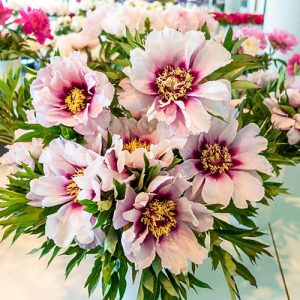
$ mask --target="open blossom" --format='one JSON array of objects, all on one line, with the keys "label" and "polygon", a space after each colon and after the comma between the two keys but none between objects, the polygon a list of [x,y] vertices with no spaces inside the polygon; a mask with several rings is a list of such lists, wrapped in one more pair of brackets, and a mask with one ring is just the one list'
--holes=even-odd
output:
[{"label": "open blossom", "polygon": [[82,126],[87,126],[91,119],[95,119],[106,113],[106,111],[112,100],[114,93],[114,89],[105,74],[91,70],[87,65],[87,56],[78,52],[74,52],[68,57],[56,57],[52,58],[51,63],[39,71],[36,79],[31,86],[31,93],[38,123],[46,127],[62,124],[67,126],[78,127],[83,130]]},{"label": "open blossom", "polygon": [[230,84],[225,81],[209,81],[199,84],[206,77],[217,69],[230,63],[231,55],[224,47],[217,42],[212,40],[206,41],[203,32],[190,31],[184,34],[165,27],[163,31],[152,31],[147,37],[144,50],[138,48],[131,51],[130,58],[133,68],[126,70],[130,79],[124,79],[121,84],[123,88],[119,95],[119,103],[132,112],[145,112],[148,120],[156,119],[167,124],[179,135],[195,134],[208,131],[210,127],[210,116],[207,110],[218,101],[221,107],[225,101],[229,101],[231,97]]},{"label": "open blossom", "polygon": [[173,274],[187,273],[189,266],[189,260],[197,264],[201,264],[208,254],[208,250],[198,243],[193,231],[203,232],[208,230],[212,227],[213,221],[211,211],[201,204],[189,201],[183,194],[190,185],[187,181],[178,175],[172,176],[167,174],[157,176],[149,185],[146,192],[137,193],[128,185],[125,200],[118,200],[113,219],[113,224],[116,230],[125,226],[132,225],[129,229],[125,230],[122,235],[122,243],[125,255],[131,262],[135,263],[137,268],[142,269],[149,267],[155,258],[156,254],[161,258],[162,267],[169,269]]},{"label": "open blossom", "polygon": [[37,40],[40,44],[44,44],[46,39],[53,39],[53,36],[51,34],[50,23],[48,17],[44,11],[40,9],[33,9],[29,7],[28,7],[26,12],[24,9],[20,9],[19,14],[20,12],[21,18],[14,21],[17,22],[15,23],[22,24],[24,33],[27,34],[34,34]]},{"label": "open blossom", "polygon": [[[270,93],[270,98],[265,98],[264,103],[270,111],[271,115],[271,121],[274,128],[282,130],[287,131],[288,143],[292,145],[297,144],[300,140],[300,114],[296,113],[292,115],[285,111],[280,107],[280,99],[276,98],[274,93]],[[291,107],[296,109],[296,110],[300,108],[300,92],[294,89],[286,89],[286,93],[288,97],[288,103]]]},{"label": "open blossom", "polygon": [[279,51],[285,54],[289,51],[291,51],[298,43],[296,36],[284,30],[279,30],[275,29],[272,33],[268,34],[268,37],[271,44],[274,49]]},{"label": "open blossom", "polygon": [[121,136],[115,144],[115,148],[117,153],[118,158],[124,161],[125,165],[132,168],[143,168],[144,164],[144,154],[148,159],[151,165],[156,165],[158,164],[162,167],[166,167],[172,164],[174,158],[173,149],[180,149],[186,144],[186,138],[178,137],[173,136],[171,130],[163,123],[158,123],[155,119],[149,122],[144,116],[140,120],[121,118],[113,118],[109,131],[113,134]]},{"label": "open blossom", "polygon": [[267,42],[266,35],[262,30],[248,27],[245,27],[240,30],[235,32],[235,36],[239,38],[242,38],[247,37],[247,38],[242,44],[239,50],[240,52],[254,56],[263,54],[263,53],[267,46]]},{"label": "open blossom", "polygon": [[291,76],[299,75],[300,74],[295,74],[295,68],[296,64],[298,66],[298,70],[300,70],[300,53],[295,53],[288,61],[288,62],[286,70],[287,74]]},{"label": "open blossom", "polygon": [[9,19],[13,12],[13,9],[8,8],[3,6],[2,0],[0,0],[0,25],[5,25],[6,21]]},{"label": "open blossom", "polygon": [[94,221],[92,215],[84,210],[84,206],[79,203],[80,200],[87,200],[99,201],[101,196],[101,183],[98,178],[97,173],[97,166],[100,166],[102,161],[98,154],[83,147],[71,141],[67,141],[62,139],[55,139],[50,143],[48,148],[44,150],[40,157],[39,162],[43,164],[45,176],[34,179],[30,182],[30,191],[26,197],[31,200],[29,204],[33,206],[48,207],[62,205],[57,212],[47,217],[46,226],[46,236],[54,240],[55,244],[61,247],[69,247],[75,237],[79,244],[92,245],[96,241],[103,242],[103,235],[102,231],[93,229],[94,225]]},{"label": "open blossom", "polygon": [[187,194],[187,197],[210,204],[220,204],[226,207],[232,198],[235,205],[240,208],[245,208],[248,206],[247,201],[254,203],[260,201],[264,195],[264,188],[260,177],[256,171],[271,175],[271,166],[264,156],[258,154],[267,148],[267,140],[259,135],[259,127],[252,123],[237,131],[238,125],[237,120],[233,119],[229,123],[218,120],[213,124],[211,130],[207,133],[194,136],[190,136],[186,145],[180,152],[184,161],[181,165],[182,173],[188,178],[192,179],[193,184]]}]

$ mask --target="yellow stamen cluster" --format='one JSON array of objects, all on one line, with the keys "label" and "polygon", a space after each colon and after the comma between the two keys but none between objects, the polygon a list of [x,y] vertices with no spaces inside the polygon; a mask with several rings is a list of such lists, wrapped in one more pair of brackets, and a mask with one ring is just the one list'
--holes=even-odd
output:
[{"label": "yellow stamen cluster", "polygon": [[148,205],[143,213],[143,217],[141,219],[142,223],[148,226],[148,230],[152,233],[154,237],[159,238],[164,235],[168,236],[173,228],[175,228],[177,222],[175,217],[176,215],[175,209],[176,205],[173,200],[169,200],[163,201],[155,199],[155,200],[151,201],[149,205]]},{"label": "yellow stamen cluster", "polygon": [[134,139],[131,141],[123,144],[123,150],[126,150],[131,153],[135,151],[135,150],[139,148],[143,148],[147,150],[148,151],[150,151],[150,145],[147,143],[146,142],[135,139]]},{"label": "yellow stamen cluster", "polygon": [[159,92],[163,95],[166,100],[175,100],[173,101],[184,99],[186,95],[187,91],[191,89],[193,84],[194,78],[188,71],[183,68],[178,67],[174,68],[170,66],[166,66],[163,71],[159,75],[156,80],[156,82]]},{"label": "yellow stamen cluster", "polygon": [[65,102],[67,106],[69,111],[73,114],[76,114],[82,111],[86,106],[87,99],[86,97],[83,89],[80,89],[76,87],[74,87],[65,98]]},{"label": "yellow stamen cluster", "polygon": [[210,172],[210,173],[214,174],[218,173],[221,174],[229,170],[229,168],[233,165],[232,162],[232,158],[227,148],[228,147],[217,145],[219,144],[215,144],[211,145],[206,145],[204,150],[202,150],[200,159],[203,169]]},{"label": "yellow stamen cluster", "polygon": [[83,176],[84,174],[84,169],[80,168],[76,171],[76,172],[71,178],[71,182],[66,188],[70,196],[74,197],[74,198],[73,202],[76,203],[78,202],[78,194],[80,193],[80,189],[75,182],[74,179],[75,178],[79,176]]}]

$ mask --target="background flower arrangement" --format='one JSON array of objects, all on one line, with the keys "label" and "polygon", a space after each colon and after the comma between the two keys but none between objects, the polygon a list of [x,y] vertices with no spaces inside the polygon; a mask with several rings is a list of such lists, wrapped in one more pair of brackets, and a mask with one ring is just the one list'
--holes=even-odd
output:
[{"label": "background flower arrangement", "polygon": [[[274,52],[245,54],[246,36],[253,36],[258,40],[265,38],[264,33],[249,31],[241,37],[229,29],[221,44],[213,38],[208,22],[201,23],[201,28],[178,27],[178,23],[168,22],[172,28],[163,27],[153,31],[147,17],[131,28],[127,22],[119,28],[104,29],[102,25],[93,32],[99,43],[97,60],[90,60],[84,53],[72,52],[69,56],[61,57],[58,52],[39,72],[26,68],[32,77],[17,89],[20,73],[7,75],[9,79],[0,81],[1,98],[8,110],[1,135],[7,143],[14,129],[14,142],[1,159],[1,170],[6,176],[6,186],[0,189],[0,223],[5,229],[3,239],[14,234],[14,241],[24,234],[30,234],[45,238],[40,248],[31,251],[50,256],[49,264],[59,254],[70,256],[70,262],[66,269],[66,276],[88,256],[93,255],[96,260],[85,285],[91,294],[101,281],[104,300],[122,298],[126,288],[126,273],[131,271],[133,279],[140,280],[137,299],[187,299],[187,288],[210,288],[207,284],[193,275],[195,270],[206,258],[211,260],[213,269],[222,268],[233,300],[240,297],[235,278],[240,276],[255,286],[256,280],[243,264],[241,254],[254,263],[262,255],[268,255],[267,246],[258,241],[262,233],[257,226],[255,217],[258,205],[265,205],[279,194],[287,192],[280,183],[272,182],[272,176],[279,173],[281,165],[299,163],[299,65],[296,55],[289,63],[290,77],[286,78],[284,63],[274,57]],[[280,34],[271,38],[274,50],[289,50],[295,43],[292,37]],[[280,67],[275,73],[267,68],[274,62]],[[82,33],[94,28],[83,25]],[[102,10],[92,13],[96,19]],[[42,37],[48,36],[48,31],[42,31]]]}]

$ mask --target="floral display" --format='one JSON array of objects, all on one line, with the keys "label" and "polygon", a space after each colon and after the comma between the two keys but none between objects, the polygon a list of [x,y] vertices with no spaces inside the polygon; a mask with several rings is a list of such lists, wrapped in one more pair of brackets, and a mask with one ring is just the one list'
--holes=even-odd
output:
[{"label": "floral display", "polygon": [[[257,216],[259,207],[266,206],[288,190],[276,179],[283,166],[296,164],[299,160],[300,130],[300,90],[299,57],[295,54],[287,64],[276,56],[278,52],[290,51],[297,43],[293,36],[281,31],[268,34],[257,28],[228,29],[223,38],[217,36],[218,24],[213,14],[199,8],[190,9],[177,5],[165,5],[134,0],[124,3],[76,3],[80,9],[57,20],[51,26],[47,14],[40,9],[22,9],[15,15],[0,2],[0,24],[6,27],[10,19],[17,28],[17,35],[48,47],[48,42],[54,42],[43,57],[35,56],[36,69],[27,66],[25,79],[21,80],[21,68],[15,72],[9,71],[6,79],[0,79],[0,103],[6,109],[0,109],[0,141],[5,142],[7,151],[0,159],[0,226],[4,228],[3,241],[11,236],[14,242],[22,236],[30,235],[41,239],[40,247],[30,252],[49,256],[49,265],[59,254],[70,258],[66,271],[66,277],[87,257],[93,258],[93,265],[85,284],[90,296],[101,283],[102,300],[122,299],[133,282],[139,286],[136,299],[187,299],[187,289],[213,289],[195,273],[205,261],[213,270],[222,269],[232,300],[241,298],[237,284],[239,276],[254,287],[258,284],[244,261],[258,264],[261,256],[270,254],[267,246],[259,238],[264,234],[258,226]],[[231,24],[250,22],[257,24],[262,22],[262,17],[237,14]]]},{"label": "floral display", "polygon": [[238,12],[234,13],[230,13],[230,14],[222,12],[215,12],[214,14],[216,18],[220,23],[222,25],[234,25],[251,24],[251,23],[255,25],[263,25],[264,21],[264,15],[258,14],[240,13]]}]

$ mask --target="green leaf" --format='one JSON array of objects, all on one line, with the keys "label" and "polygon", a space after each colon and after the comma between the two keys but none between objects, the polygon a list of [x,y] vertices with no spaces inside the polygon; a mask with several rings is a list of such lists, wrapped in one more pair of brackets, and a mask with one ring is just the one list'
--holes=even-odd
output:
[{"label": "green leaf", "polygon": [[249,81],[245,80],[236,80],[232,82],[231,87],[233,89],[258,89],[261,88],[257,85]]},{"label": "green leaf", "polygon": [[115,230],[113,226],[111,226],[105,238],[104,249],[107,250],[112,254],[114,254],[118,241],[118,238]]},{"label": "green leaf", "polygon": [[180,298],[180,297],[176,290],[170,281],[164,273],[160,273],[159,276],[159,280],[164,288],[168,294],[178,299]]},{"label": "green leaf", "polygon": [[144,269],[142,276],[141,281],[144,287],[152,293],[154,293],[155,279],[156,279],[153,274],[152,275],[151,269],[147,268],[148,269]]},{"label": "green leaf", "polygon": [[113,179],[114,191],[114,195],[115,199],[120,200],[125,198],[126,192],[126,185],[125,183],[121,183],[119,182],[115,179]]}]

